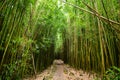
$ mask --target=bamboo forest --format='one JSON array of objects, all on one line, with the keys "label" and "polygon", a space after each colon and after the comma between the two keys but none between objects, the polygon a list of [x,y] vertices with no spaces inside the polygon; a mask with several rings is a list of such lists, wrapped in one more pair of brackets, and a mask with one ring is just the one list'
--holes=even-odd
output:
[{"label": "bamboo forest", "polygon": [[0,80],[120,80],[120,0],[0,0]]}]

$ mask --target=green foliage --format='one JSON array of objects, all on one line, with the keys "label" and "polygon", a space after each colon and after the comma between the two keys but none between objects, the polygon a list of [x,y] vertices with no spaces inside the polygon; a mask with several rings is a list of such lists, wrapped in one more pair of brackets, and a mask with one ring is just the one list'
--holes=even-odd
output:
[{"label": "green foliage", "polygon": [[19,68],[18,64],[20,64],[20,63],[16,61],[15,63],[5,64],[3,65],[3,69],[1,77],[2,80],[14,80],[12,79],[16,80],[20,80],[21,76],[20,78],[19,70],[18,66]]},{"label": "green foliage", "polygon": [[104,74],[103,80],[120,80],[120,68],[114,66],[112,67],[106,71],[105,76]]},{"label": "green foliage", "polygon": [[[0,3],[1,7],[0,8],[0,51],[0,74],[1,72],[4,79],[11,79],[13,76],[15,71],[18,71],[17,77],[19,74],[21,78],[22,77],[27,74],[35,74],[35,72],[41,71],[50,65],[55,58],[57,53],[61,54],[57,57],[64,59],[63,60],[74,67],[79,68],[90,71],[92,70],[96,72],[104,73],[104,72],[108,67],[117,65],[120,66],[120,49],[119,51],[120,41],[119,43],[120,36],[119,19],[120,21],[119,12],[119,6],[118,0],[85,0],[84,2],[77,0],[66,0],[67,3],[62,2],[62,0],[2,0]],[[19,66],[15,63],[13,63],[16,61],[20,61]],[[114,75],[110,69],[110,76]],[[71,4],[68,3],[73,3]]]}]

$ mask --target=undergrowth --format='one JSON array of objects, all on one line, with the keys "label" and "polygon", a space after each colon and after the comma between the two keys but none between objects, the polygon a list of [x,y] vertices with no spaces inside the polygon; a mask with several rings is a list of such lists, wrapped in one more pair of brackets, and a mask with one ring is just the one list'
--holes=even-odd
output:
[{"label": "undergrowth", "polygon": [[105,76],[104,74],[103,80],[120,80],[120,68],[114,66],[112,67],[106,71]]}]

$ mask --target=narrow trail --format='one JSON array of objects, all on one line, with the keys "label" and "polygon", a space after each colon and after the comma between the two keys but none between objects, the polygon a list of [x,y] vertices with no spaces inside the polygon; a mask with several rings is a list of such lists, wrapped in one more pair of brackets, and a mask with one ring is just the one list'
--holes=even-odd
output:
[{"label": "narrow trail", "polygon": [[96,74],[84,72],[83,70],[77,70],[73,68],[72,69],[69,65],[65,65],[63,61],[61,60],[54,60],[53,65],[47,69],[42,72],[40,73],[42,74],[38,74],[36,78],[32,77],[31,78],[23,79],[24,80],[97,80],[95,79],[100,80],[102,79],[96,77]]},{"label": "narrow trail", "polygon": [[55,73],[53,77],[53,80],[66,80],[66,78],[63,71],[64,69],[63,65],[56,65],[56,69]]}]

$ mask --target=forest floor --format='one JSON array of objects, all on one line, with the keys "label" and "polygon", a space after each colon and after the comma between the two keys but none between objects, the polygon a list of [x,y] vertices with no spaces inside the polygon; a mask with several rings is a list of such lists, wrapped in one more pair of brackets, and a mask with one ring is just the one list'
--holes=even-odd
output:
[{"label": "forest floor", "polygon": [[96,74],[84,72],[83,70],[77,70],[73,68],[68,65],[64,64],[65,63],[61,60],[54,60],[53,65],[50,66],[50,67],[39,74],[38,73],[35,79],[35,77],[31,77],[23,80],[100,80],[102,79],[98,78]]}]

